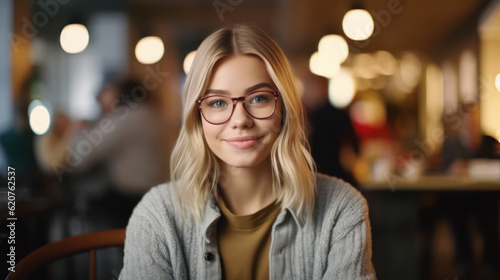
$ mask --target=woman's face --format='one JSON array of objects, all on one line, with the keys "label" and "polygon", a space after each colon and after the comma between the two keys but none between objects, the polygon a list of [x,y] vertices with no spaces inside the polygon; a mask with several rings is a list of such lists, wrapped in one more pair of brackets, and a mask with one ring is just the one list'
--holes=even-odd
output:
[{"label": "woman's face", "polygon": [[[248,167],[255,167],[268,160],[271,149],[281,130],[281,98],[278,97],[275,113],[269,118],[260,120],[251,117],[243,107],[243,102],[238,102],[231,117],[227,122],[218,125],[210,124],[202,117],[202,123],[205,139],[210,149],[220,160],[221,167],[228,166],[243,168]],[[231,97],[242,97],[258,90],[277,91],[275,86],[267,71],[264,62],[258,57],[246,55],[235,55],[227,58],[218,63],[214,69],[206,91],[204,97],[216,94]]]}]

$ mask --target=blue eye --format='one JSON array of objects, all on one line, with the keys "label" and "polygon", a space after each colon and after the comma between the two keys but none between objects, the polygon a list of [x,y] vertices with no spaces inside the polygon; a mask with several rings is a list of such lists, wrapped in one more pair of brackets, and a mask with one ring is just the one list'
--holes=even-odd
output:
[{"label": "blue eye", "polygon": [[263,103],[269,100],[269,98],[267,96],[263,95],[259,95],[252,97],[252,98],[250,102],[251,103]]},{"label": "blue eye", "polygon": [[227,104],[224,100],[220,100],[220,99],[218,100],[214,100],[210,101],[208,105],[211,107],[217,108],[221,108],[226,106]]}]

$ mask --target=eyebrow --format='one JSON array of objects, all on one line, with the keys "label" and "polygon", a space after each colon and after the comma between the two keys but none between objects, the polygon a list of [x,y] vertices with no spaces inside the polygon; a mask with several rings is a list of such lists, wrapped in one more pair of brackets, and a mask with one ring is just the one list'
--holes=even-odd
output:
[{"label": "eyebrow", "polygon": [[[261,88],[266,87],[273,89],[275,88],[269,84],[265,82],[263,82],[252,86],[245,89],[244,92],[246,94],[250,93],[256,90]],[[209,89],[207,90],[206,90],[204,95],[212,94],[225,95],[230,95],[230,92],[226,90],[213,89]]]}]

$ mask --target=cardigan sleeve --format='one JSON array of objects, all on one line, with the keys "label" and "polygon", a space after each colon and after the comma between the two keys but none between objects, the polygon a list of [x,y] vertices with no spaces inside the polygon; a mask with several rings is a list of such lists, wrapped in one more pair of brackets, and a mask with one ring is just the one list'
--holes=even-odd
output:
[{"label": "cardigan sleeve", "polygon": [[360,195],[354,197],[358,198],[346,208],[339,217],[336,224],[333,229],[332,234],[330,248],[327,259],[327,267],[323,279],[376,279],[375,272],[371,260],[372,255],[371,232],[370,224],[368,214],[368,207],[364,198]]},{"label": "cardigan sleeve", "polygon": [[164,238],[161,238],[161,234],[157,223],[154,223],[151,216],[142,214],[139,208],[135,210],[126,229],[126,237],[124,249],[124,265],[119,277],[120,280],[155,279],[174,279],[174,275],[170,258],[169,249]]}]

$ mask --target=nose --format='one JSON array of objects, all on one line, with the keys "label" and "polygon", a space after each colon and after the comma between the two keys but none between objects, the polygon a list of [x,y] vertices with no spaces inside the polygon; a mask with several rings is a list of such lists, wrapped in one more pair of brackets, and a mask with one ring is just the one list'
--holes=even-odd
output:
[{"label": "nose", "polygon": [[230,125],[232,128],[247,127],[251,127],[253,124],[253,119],[244,108],[243,102],[236,102],[236,104],[232,115],[229,121],[230,121]]}]

